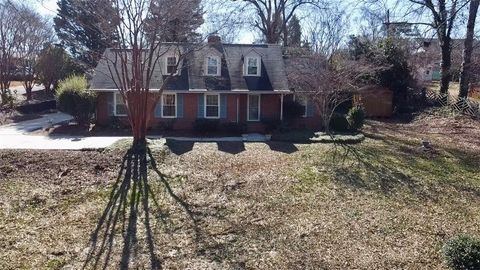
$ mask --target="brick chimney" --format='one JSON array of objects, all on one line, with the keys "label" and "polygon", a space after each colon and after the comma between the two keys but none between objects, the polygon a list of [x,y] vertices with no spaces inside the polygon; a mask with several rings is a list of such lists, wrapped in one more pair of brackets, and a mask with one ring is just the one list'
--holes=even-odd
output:
[{"label": "brick chimney", "polygon": [[211,34],[213,35],[208,36],[208,43],[211,44],[220,44],[222,41],[220,36],[216,34]]}]

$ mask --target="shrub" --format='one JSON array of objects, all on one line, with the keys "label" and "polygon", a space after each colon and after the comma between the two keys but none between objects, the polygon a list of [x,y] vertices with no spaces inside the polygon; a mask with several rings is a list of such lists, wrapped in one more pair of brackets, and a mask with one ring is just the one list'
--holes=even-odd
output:
[{"label": "shrub", "polygon": [[7,105],[11,108],[13,108],[13,105],[16,98],[15,97],[8,88],[7,90],[6,90],[0,94],[1,101],[0,104],[3,105]]},{"label": "shrub", "polygon": [[82,76],[72,76],[60,82],[58,90],[56,94],[57,104],[59,110],[72,115],[79,125],[83,125],[88,124],[92,117],[95,110],[95,93],[87,89],[88,86],[86,78]]},{"label": "shrub", "polygon": [[305,111],[305,109],[303,105],[298,102],[294,101],[284,101],[283,111],[283,115],[286,120],[291,120],[296,119],[302,117]]},{"label": "shrub", "polygon": [[333,114],[330,120],[330,124],[329,126],[331,131],[338,132],[347,132],[351,131],[349,122],[348,121],[345,115],[341,114]]},{"label": "shrub", "polygon": [[443,252],[446,258],[449,267],[455,270],[469,270],[480,269],[480,240],[466,235],[461,235],[451,239],[445,244],[443,248]]},{"label": "shrub", "polygon": [[362,128],[364,124],[365,118],[365,113],[362,107],[358,106],[355,106],[349,110],[348,115],[347,113],[347,118],[350,128],[352,131],[356,131]]},{"label": "shrub", "polygon": [[281,127],[282,123],[281,121],[276,119],[266,118],[267,119],[262,119],[262,123],[265,127],[266,134],[267,133],[271,133],[275,131],[278,131]]},{"label": "shrub", "polygon": [[214,132],[218,130],[219,122],[218,120],[206,119],[198,119],[194,122],[193,127],[194,131],[200,133],[205,133]]},{"label": "shrub", "polygon": [[244,123],[228,122],[230,123],[223,123],[220,128],[222,131],[227,133],[232,134],[238,135],[243,134],[247,132],[247,125]]}]

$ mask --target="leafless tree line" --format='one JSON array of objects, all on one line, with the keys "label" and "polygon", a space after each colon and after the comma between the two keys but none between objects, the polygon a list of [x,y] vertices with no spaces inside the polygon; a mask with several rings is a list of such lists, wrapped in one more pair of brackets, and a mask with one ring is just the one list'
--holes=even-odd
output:
[{"label": "leafless tree line", "polygon": [[34,82],[35,68],[35,61],[39,53],[45,45],[53,40],[53,34],[47,19],[41,16],[29,6],[15,3],[9,0],[0,4],[0,92],[2,99],[2,103],[5,103],[9,94],[10,83],[15,75],[22,78],[27,94],[27,98],[31,99],[31,91]]}]

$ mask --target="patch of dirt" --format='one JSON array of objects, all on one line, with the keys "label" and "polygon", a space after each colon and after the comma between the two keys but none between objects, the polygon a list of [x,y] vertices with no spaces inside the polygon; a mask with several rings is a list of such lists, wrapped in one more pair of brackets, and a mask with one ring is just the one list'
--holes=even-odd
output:
[{"label": "patch of dirt", "polygon": [[432,141],[433,145],[449,146],[453,148],[460,148],[467,151],[480,153],[480,119],[474,119],[470,117],[461,115],[443,115],[434,109],[417,115],[413,121],[406,123],[398,122],[394,120],[388,121],[367,121],[366,131],[373,135],[380,133],[387,134],[391,136],[401,136],[408,139],[417,140],[420,146],[422,140]]}]

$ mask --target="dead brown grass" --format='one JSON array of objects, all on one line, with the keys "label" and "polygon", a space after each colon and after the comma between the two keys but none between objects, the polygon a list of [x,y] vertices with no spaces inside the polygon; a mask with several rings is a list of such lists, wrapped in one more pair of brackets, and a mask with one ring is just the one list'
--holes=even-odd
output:
[{"label": "dead brown grass", "polygon": [[[155,251],[164,269],[445,269],[439,249],[445,240],[459,232],[480,234],[479,217],[480,177],[478,153],[469,147],[480,130],[473,122],[456,130],[457,141],[446,141],[451,136],[449,127],[454,120],[433,116],[427,116],[410,124],[370,122],[366,132],[370,138],[353,149],[356,154],[332,166],[331,145],[294,145],[281,143],[234,145],[207,143],[169,143],[170,150],[164,155],[158,152],[162,171],[167,175],[175,193],[191,205],[199,220],[194,223],[157,181],[151,178],[160,207],[152,209],[155,214],[153,219]],[[89,238],[107,201],[121,155],[118,150],[101,152],[0,151],[0,269],[36,268],[58,269],[64,266],[79,270],[88,251]],[[141,245],[131,265],[135,268],[148,268],[148,251]],[[434,150],[426,152],[419,148],[419,138],[432,138]],[[115,252],[108,268],[118,269],[119,252]],[[139,233],[139,241],[144,240],[144,234]],[[122,245],[119,236],[115,245]]]}]

